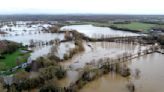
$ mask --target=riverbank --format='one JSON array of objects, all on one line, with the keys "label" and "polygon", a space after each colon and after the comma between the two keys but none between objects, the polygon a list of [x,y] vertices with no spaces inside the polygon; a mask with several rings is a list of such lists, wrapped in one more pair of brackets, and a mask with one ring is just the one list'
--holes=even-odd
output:
[{"label": "riverbank", "polygon": [[[137,58],[129,62],[125,62],[124,64],[126,64],[131,70],[132,75],[128,78],[121,77],[120,75],[113,73],[109,73],[87,84],[78,92],[110,92],[108,91],[115,92],[128,92],[128,90],[126,87],[126,86],[130,80],[131,81],[134,83],[136,90],[135,92],[163,92],[164,88],[162,87],[163,83],[163,82],[160,81],[164,81],[163,76],[162,78],[163,74],[164,73],[160,73],[163,71],[163,55],[161,54],[155,53],[147,55]],[[134,76],[135,70],[137,69],[141,70],[139,71],[141,72],[139,77]]]},{"label": "riverbank", "polygon": [[[3,72],[11,69],[16,66],[20,65],[22,63],[27,62],[27,59],[30,55],[30,51],[27,50],[27,48],[18,43],[10,41],[4,40],[0,41],[0,42],[2,50],[1,48],[0,53],[1,51],[0,56],[0,71]],[[10,72],[12,71],[7,71]]]},{"label": "riverbank", "polygon": [[[127,54],[129,53],[123,53],[123,55],[119,57],[111,58],[103,58],[96,61],[100,61],[101,62],[97,65],[91,63],[85,66],[84,68],[79,69],[75,70],[80,73],[78,75],[78,79],[71,83],[70,84],[70,85],[66,87],[64,88],[66,89],[62,88],[57,89],[63,90],[63,91],[64,92],[65,92],[64,90],[70,90],[68,91],[76,92],[80,89],[84,87],[83,86],[87,84],[104,75],[104,74],[108,74],[110,72],[114,72],[120,75],[125,77],[129,76],[129,72],[128,74],[129,69],[125,67],[122,63],[127,62],[132,60],[130,59],[135,59],[140,57],[145,56],[148,54],[150,54],[154,52],[156,47],[154,48],[150,47],[149,49],[145,49],[136,53],[130,54],[131,53]],[[125,68],[120,68],[123,66]],[[77,78],[74,75],[75,79]],[[121,72],[118,71],[122,70],[121,71]]]},{"label": "riverbank", "polygon": [[[51,52],[47,54],[51,56],[50,57],[46,55],[42,57],[37,58],[36,60],[32,60],[28,63],[21,64],[19,67],[24,69],[25,75],[27,72],[28,76],[18,77],[18,81],[12,81],[17,83],[18,84],[12,84],[17,86],[11,86],[7,85],[10,89],[14,88],[17,90],[28,90],[32,89],[37,88],[40,90],[64,90],[64,92],[77,91],[87,84],[91,81],[93,81],[98,78],[109,72],[115,72],[122,76],[126,77],[130,75],[130,71],[128,67],[124,68],[120,67],[119,63],[125,62],[132,59],[140,57],[140,56],[149,54],[154,52],[156,49],[154,45],[155,42],[151,44],[152,48],[148,48],[150,44],[144,43],[148,41],[147,40],[143,40],[142,36],[133,36],[139,34],[130,33],[128,32],[130,36],[123,35],[121,34],[126,34],[127,32],[118,31],[118,35],[113,36],[115,37],[107,36],[98,36],[101,38],[96,38],[96,39],[85,35],[88,33],[83,34],[85,33],[82,32],[89,32],[84,29],[80,30],[76,30],[78,31],[73,30],[71,31],[69,30],[61,31],[61,33],[69,34],[71,35],[71,39],[60,40],[54,39],[56,40],[51,40],[53,41],[52,45],[54,45],[54,48],[50,48]],[[57,84],[56,79],[61,79],[65,77],[65,71],[69,71],[70,70],[74,70],[78,72],[80,72],[80,76],[78,80],[73,83],[72,83],[67,87],[58,88],[58,86],[52,84]],[[66,65],[66,68],[60,65],[61,61],[57,55],[59,48],[58,47],[62,42],[66,42],[68,41],[72,41],[75,46],[76,47],[69,50],[65,49],[67,53],[64,56],[63,62],[71,60],[74,62],[69,62],[78,67],[72,68],[72,66]],[[109,48],[108,49],[107,45],[114,45],[112,44],[102,44],[103,50],[97,46],[99,48],[95,49],[94,48],[90,41],[97,42],[109,42],[120,43],[117,49]],[[95,28],[98,30],[96,31],[99,35],[99,32],[104,33],[100,30],[106,31],[108,30],[112,31],[107,34],[107,35],[116,32],[116,30],[110,30],[110,29],[105,27],[105,28],[89,26],[85,26],[85,28],[87,27],[94,32],[95,30],[89,28]],[[81,52],[85,51],[85,47],[89,48],[90,52],[88,55],[86,51],[85,56],[81,58],[73,60],[72,59],[72,57],[80,53]],[[65,45],[65,47],[69,47],[73,43]],[[131,45],[128,47],[122,45],[124,44],[122,43]],[[32,75],[31,72],[35,72],[36,75]],[[83,41],[87,42],[86,43],[85,46],[84,47],[84,45]],[[130,49],[129,47],[132,47],[132,50],[128,50]],[[67,35],[63,37],[67,38]],[[115,44],[116,47],[119,44]],[[83,66],[84,64],[84,67],[79,67],[79,66]],[[126,70],[124,71],[119,72],[121,71],[120,70]],[[122,48],[123,49],[118,49],[118,48]],[[144,47],[146,48],[142,48],[142,46]],[[87,60],[87,58],[91,58],[89,59]],[[44,42],[43,45],[45,44]],[[97,58],[92,58],[95,57]],[[14,78],[16,77],[11,77]]]}]

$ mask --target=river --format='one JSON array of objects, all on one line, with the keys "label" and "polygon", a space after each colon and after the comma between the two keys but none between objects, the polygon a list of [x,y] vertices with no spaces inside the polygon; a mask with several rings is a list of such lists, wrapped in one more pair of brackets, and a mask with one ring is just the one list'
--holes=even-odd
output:
[{"label": "river", "polygon": [[[134,92],[164,92],[164,86],[163,88],[164,82],[164,72],[163,74],[164,66],[164,57],[162,54],[154,53],[155,54],[150,54],[146,56],[143,56],[141,57],[125,63],[127,65],[131,68],[132,72],[132,75],[128,78],[121,77],[121,76],[114,73],[110,73],[99,78],[89,83],[83,87],[80,91],[81,92],[128,92],[126,85],[130,79],[133,82],[136,88],[136,91]],[[136,68],[140,70],[141,72],[140,77],[135,77],[134,75],[134,71]]]},{"label": "river", "polygon": [[[162,54],[154,53],[155,54],[150,54],[133,60],[125,63],[125,64],[131,68],[132,75],[128,78],[121,77],[121,76],[114,73],[110,73],[99,78],[89,83],[83,87],[80,91],[81,92],[128,92],[126,85],[130,79],[135,84],[136,88],[136,92],[164,92],[164,72],[163,74],[164,66],[164,57]],[[61,64],[66,67],[72,66],[74,68],[72,69],[82,68],[86,65],[85,64],[91,61],[107,57],[113,57],[123,53],[124,52],[128,52],[132,53],[136,52],[139,48],[144,49],[147,47],[143,46],[142,46],[130,44],[114,43],[108,42],[84,42],[85,51],[76,55],[71,59]],[[73,25],[71,26],[66,26],[61,28],[62,30],[69,29],[74,29],[90,37],[96,38],[105,37],[109,37],[128,36],[138,36],[139,34],[117,30],[113,30],[109,28],[105,27],[97,27],[90,25]],[[24,33],[20,33],[17,37],[15,34],[11,36],[9,35],[5,37],[0,36],[0,39],[4,39],[11,40],[18,42],[22,42],[24,45],[29,44],[30,39],[45,41],[49,41],[57,38],[61,40],[65,38],[63,34],[40,33],[35,33],[36,32],[37,28],[33,27],[36,29],[31,32],[35,31],[34,33],[30,34],[28,33],[30,32]],[[78,75],[79,74],[75,71],[69,70],[71,71],[67,71],[67,78],[64,79],[59,82],[62,86],[68,85],[73,81],[75,81]],[[44,46],[38,49],[36,48],[32,54],[31,52],[31,56],[35,59],[40,56],[48,54],[51,46],[44,47]],[[59,57],[61,57],[62,58],[64,53],[69,52],[67,48],[71,48],[75,47],[73,43],[74,42],[62,43],[59,47]],[[138,68],[141,72],[140,77],[135,78],[134,74],[134,70]],[[21,28],[21,32],[27,32],[22,29]],[[18,30],[17,26],[14,30],[16,31]],[[11,33],[15,31],[6,31]],[[29,29],[28,31],[32,30],[33,29]],[[5,31],[6,27],[4,27]]]}]

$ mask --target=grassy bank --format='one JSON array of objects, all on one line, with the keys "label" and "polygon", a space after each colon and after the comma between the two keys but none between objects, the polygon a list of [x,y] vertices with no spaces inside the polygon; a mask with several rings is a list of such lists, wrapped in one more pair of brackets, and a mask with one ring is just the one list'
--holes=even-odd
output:
[{"label": "grassy bank", "polygon": [[18,65],[24,62],[26,62],[28,57],[29,57],[30,53],[21,53],[20,50],[22,49],[19,49],[14,52],[10,54],[7,54],[3,55],[4,59],[0,59],[0,70],[6,70]]},{"label": "grassy bank", "polygon": [[137,30],[142,32],[143,31],[147,31],[156,26],[156,24],[152,24],[137,22],[129,22],[131,23],[121,24],[112,24],[112,26],[114,26],[118,28],[128,29],[133,30]]},{"label": "grassy bank", "polygon": [[151,29],[157,26],[159,24],[145,23],[139,22],[135,22],[123,23],[125,22],[120,23],[116,23],[111,21],[112,22],[81,22],[69,23],[69,25],[82,25],[87,24],[85,25],[90,24],[91,24],[95,26],[104,27],[114,27],[114,29],[117,28],[115,29],[125,30],[133,32],[134,31],[135,32],[139,31],[137,32],[146,32]]}]

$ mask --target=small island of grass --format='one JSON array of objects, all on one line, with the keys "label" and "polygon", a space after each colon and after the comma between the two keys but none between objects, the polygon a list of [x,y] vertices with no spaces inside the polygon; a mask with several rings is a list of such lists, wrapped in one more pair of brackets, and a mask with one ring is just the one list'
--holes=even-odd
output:
[{"label": "small island of grass", "polygon": [[1,47],[0,52],[0,71],[4,71],[12,68],[22,63],[27,61],[27,57],[28,58],[30,54],[29,51],[26,51],[27,48],[24,47],[20,44],[14,42],[3,40],[1,41],[0,42],[0,49]]}]

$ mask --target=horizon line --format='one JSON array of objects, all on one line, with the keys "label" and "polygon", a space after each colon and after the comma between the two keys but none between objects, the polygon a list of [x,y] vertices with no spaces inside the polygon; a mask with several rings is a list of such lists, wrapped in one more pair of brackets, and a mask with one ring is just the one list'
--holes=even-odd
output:
[{"label": "horizon line", "polygon": [[15,15],[157,15],[164,16],[164,14],[144,14],[140,13],[136,14],[132,14],[128,13],[130,14],[126,13],[110,13],[112,14],[106,13],[55,13],[57,14],[51,13],[17,13],[9,14],[5,13],[7,14],[3,13],[5,14],[0,14],[0,16],[4,16]]}]

